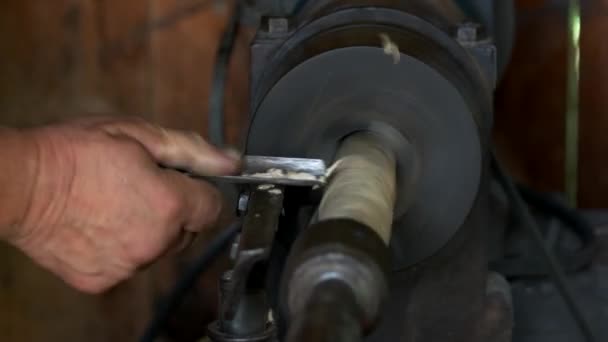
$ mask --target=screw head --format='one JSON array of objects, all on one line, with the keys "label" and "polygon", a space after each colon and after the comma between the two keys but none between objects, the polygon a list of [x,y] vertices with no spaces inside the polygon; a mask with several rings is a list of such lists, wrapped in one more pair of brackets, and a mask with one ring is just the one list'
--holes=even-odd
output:
[{"label": "screw head", "polygon": [[249,198],[249,194],[245,193],[242,193],[239,197],[237,207],[238,213],[241,214],[245,213],[247,210]]},{"label": "screw head", "polygon": [[467,22],[462,24],[458,27],[457,34],[457,40],[460,42],[474,42],[478,40],[478,36],[481,26],[480,24],[471,22]]},{"label": "screw head", "polygon": [[[238,255],[240,239],[240,233],[235,239],[231,246],[230,245],[229,258],[233,261],[237,259]],[[230,277],[232,274],[233,273],[230,273]]]},{"label": "screw head", "polygon": [[289,23],[287,18],[278,17],[276,18],[269,18],[268,21],[268,32],[271,34],[284,34],[288,32],[289,28]]}]

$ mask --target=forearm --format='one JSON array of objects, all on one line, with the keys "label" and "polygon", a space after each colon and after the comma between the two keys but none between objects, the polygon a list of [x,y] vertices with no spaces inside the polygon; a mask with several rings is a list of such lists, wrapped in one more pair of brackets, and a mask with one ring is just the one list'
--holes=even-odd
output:
[{"label": "forearm", "polygon": [[18,234],[18,230],[25,216],[35,183],[38,163],[38,153],[35,142],[29,138],[26,132],[10,128],[0,127],[0,158],[1,162],[0,175],[0,240],[13,240]]}]

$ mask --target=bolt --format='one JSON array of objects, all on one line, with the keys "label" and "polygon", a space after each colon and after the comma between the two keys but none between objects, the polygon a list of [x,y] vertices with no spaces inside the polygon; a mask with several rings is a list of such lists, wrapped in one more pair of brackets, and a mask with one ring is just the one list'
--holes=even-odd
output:
[{"label": "bolt", "polygon": [[471,22],[466,22],[459,26],[457,32],[457,40],[462,43],[469,43],[474,42],[478,40],[478,34],[480,30],[481,26],[479,24]]},{"label": "bolt", "polygon": [[232,287],[233,274],[233,270],[231,269],[226,271],[220,276],[219,286],[219,290],[220,300],[223,303]]},{"label": "bolt", "polygon": [[240,233],[235,239],[230,248],[229,256],[231,260],[236,260],[238,255],[240,238]]},{"label": "bolt", "polygon": [[245,193],[242,193],[239,197],[237,207],[238,212],[241,214],[245,213],[247,210],[249,198],[249,194]]},{"label": "bolt", "polygon": [[288,20],[285,18],[280,17],[276,18],[269,18],[268,21],[268,32],[271,34],[284,34],[288,32],[289,26]]}]

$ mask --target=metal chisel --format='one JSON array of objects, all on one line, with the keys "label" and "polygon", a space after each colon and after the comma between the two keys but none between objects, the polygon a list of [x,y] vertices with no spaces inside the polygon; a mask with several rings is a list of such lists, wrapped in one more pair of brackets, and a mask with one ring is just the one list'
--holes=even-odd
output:
[{"label": "metal chisel", "polygon": [[[325,162],[319,159],[295,158],[260,156],[245,156],[243,159],[243,165],[241,174],[228,176],[202,177],[209,180],[243,184],[271,184],[289,186],[301,186],[306,187],[325,186],[327,169]],[[197,179],[201,177],[190,175]]]}]

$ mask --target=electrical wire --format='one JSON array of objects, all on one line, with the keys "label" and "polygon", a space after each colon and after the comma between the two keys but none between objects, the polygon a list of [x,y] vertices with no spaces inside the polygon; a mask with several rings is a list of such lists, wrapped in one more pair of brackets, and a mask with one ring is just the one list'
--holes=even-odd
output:
[{"label": "electrical wire", "polygon": [[227,78],[229,62],[232,55],[233,48],[239,27],[239,23],[242,9],[240,1],[237,1],[232,15],[230,21],[227,25],[222,37],[216,58],[213,74],[213,79],[209,101],[208,126],[208,135],[211,142],[217,146],[223,146],[225,142],[224,134],[225,124],[224,106],[226,82]]},{"label": "electrical wire", "polygon": [[179,306],[188,291],[194,286],[195,282],[221,254],[232,241],[241,229],[241,221],[236,221],[230,225],[227,229],[222,230],[206,247],[205,251],[190,265],[180,278],[166,299],[162,301],[155,314],[143,334],[139,342],[152,342],[161,335],[166,326],[169,319],[173,313]]},{"label": "electrical wire", "polygon": [[[580,271],[591,264],[596,247],[596,236],[592,226],[577,210],[569,207],[549,194],[541,193],[521,185],[517,187],[524,201],[538,213],[558,219],[561,223],[563,228],[568,230],[577,238],[581,245],[575,250],[555,250],[555,254],[564,271],[568,273]],[[536,277],[545,277],[549,275],[545,262],[533,255],[526,255],[524,256],[510,256],[491,262],[491,268],[509,278]]]},{"label": "electrical wire", "polygon": [[561,266],[552,251],[547,245],[539,228],[512,180],[507,175],[501,166],[494,154],[492,160],[492,167],[495,176],[507,195],[516,215],[523,225],[529,232],[541,251],[549,268],[551,277],[586,341],[589,342],[598,342],[596,338],[589,322],[575,298],[574,292],[568,282]]},{"label": "electrical wire", "polygon": [[295,4],[292,11],[292,15],[296,15],[300,13],[303,8],[307,5],[309,1],[307,0],[298,0]]}]

